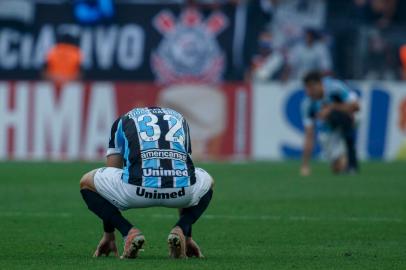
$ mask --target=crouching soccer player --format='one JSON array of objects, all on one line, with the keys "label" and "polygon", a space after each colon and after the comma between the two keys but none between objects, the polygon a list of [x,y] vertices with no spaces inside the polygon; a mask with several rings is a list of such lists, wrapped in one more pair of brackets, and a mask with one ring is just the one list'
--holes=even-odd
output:
[{"label": "crouching soccer player", "polygon": [[325,156],[331,163],[331,168],[334,173],[338,173],[349,172],[353,173],[358,171],[358,164],[355,143],[355,114],[360,108],[357,94],[353,91],[344,83],[338,80],[328,77],[323,77],[317,72],[312,72],[304,77],[305,88],[307,97],[304,102],[303,111],[305,130],[304,150],[301,170],[301,174],[305,176],[310,174],[309,162],[313,148],[315,128],[319,131],[320,142]]},{"label": "crouching soccer player", "polygon": [[122,215],[120,211],[128,209],[159,206],[179,209],[179,219],[168,236],[169,255],[173,258],[202,257],[201,251],[192,238],[192,226],[199,218],[207,208],[212,197],[214,180],[207,172],[199,168],[195,168],[191,159],[191,148],[188,124],[180,113],[170,109],[155,107],[149,108],[136,108],[116,120],[112,126],[107,155],[107,167],[94,170],[84,175],[80,182],[81,194],[89,209],[102,219],[104,228],[104,234],[94,254],[96,257],[113,252],[117,256],[114,231],[118,229],[125,241],[124,251],[121,258],[136,258],[145,241],[144,235],[126,219]]}]

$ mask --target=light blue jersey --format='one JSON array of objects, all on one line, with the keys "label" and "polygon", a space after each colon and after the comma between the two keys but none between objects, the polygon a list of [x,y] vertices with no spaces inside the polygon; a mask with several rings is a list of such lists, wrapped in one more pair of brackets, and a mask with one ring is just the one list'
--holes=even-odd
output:
[{"label": "light blue jersey", "polygon": [[322,79],[323,89],[324,87],[324,93],[323,98],[318,100],[314,100],[309,97],[306,97],[303,103],[302,110],[303,121],[305,126],[309,126],[313,125],[317,128],[323,131],[327,132],[331,130],[327,123],[317,118],[317,114],[322,110],[323,106],[334,103],[348,103],[356,101],[358,97],[355,91],[342,81],[328,77]]}]

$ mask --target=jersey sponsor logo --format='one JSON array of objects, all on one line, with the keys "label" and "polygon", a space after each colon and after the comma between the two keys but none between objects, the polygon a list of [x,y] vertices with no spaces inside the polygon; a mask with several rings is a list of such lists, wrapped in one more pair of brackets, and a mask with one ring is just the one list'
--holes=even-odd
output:
[{"label": "jersey sponsor logo", "polygon": [[154,190],[154,192],[150,192],[146,191],[146,189],[141,187],[137,187],[136,192],[136,193],[138,196],[150,199],[173,199],[185,196],[185,189],[184,187],[182,188],[177,192],[176,191],[170,192],[158,192],[158,190]]},{"label": "jersey sponsor logo", "polygon": [[151,168],[143,168],[143,176],[146,177],[163,177],[167,176],[172,177],[189,177],[188,170],[184,169],[185,170],[175,169],[169,169],[157,168],[159,169]]},{"label": "jersey sponsor logo", "polygon": [[149,150],[143,151],[141,153],[141,157],[143,160],[154,159],[166,159],[177,160],[186,162],[187,158],[187,154],[183,153],[173,150],[151,149],[153,150]]}]

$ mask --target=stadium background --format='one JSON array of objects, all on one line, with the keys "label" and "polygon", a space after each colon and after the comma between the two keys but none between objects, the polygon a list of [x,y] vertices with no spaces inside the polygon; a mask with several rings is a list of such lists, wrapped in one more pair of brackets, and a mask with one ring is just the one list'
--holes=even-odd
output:
[{"label": "stadium background", "polygon": [[[400,81],[404,76],[400,49],[406,42],[406,37],[402,28],[404,21],[402,1],[396,3],[401,6],[389,17],[386,10],[375,10],[367,4],[363,7],[355,1],[288,1],[280,3],[269,1],[227,2],[216,4],[185,5],[168,1],[149,3],[145,1],[117,1],[105,10],[94,1],[2,1],[0,61],[0,133],[0,159],[101,159],[110,123],[120,114],[135,106],[170,105],[184,113],[191,123],[197,157],[204,159],[282,159],[300,157],[303,130],[300,107],[303,96],[299,76],[285,71],[296,68],[289,58],[296,45],[303,42],[303,32],[310,28],[319,31],[319,43],[328,48],[327,56],[332,64],[321,66],[328,72],[347,80],[362,96],[362,113],[359,130],[359,151],[362,158],[392,160],[405,156],[406,85]],[[47,54],[62,35],[71,35],[83,54],[81,80],[61,85],[44,82],[43,72]],[[271,45],[274,53],[283,54],[282,69],[261,80],[249,75],[261,47],[261,39],[265,32],[272,33]],[[87,12],[80,13],[80,8],[87,8]],[[389,22],[381,26],[383,18]]]},{"label": "stadium background", "polygon": [[[111,260],[96,265],[87,259],[101,232],[85,230],[97,222],[82,205],[77,190],[77,180],[87,170],[101,166],[112,121],[134,106],[169,106],[184,114],[191,127],[194,155],[218,180],[216,198],[206,218],[197,227],[197,237],[211,261],[198,263],[204,269],[269,269],[270,264],[280,268],[327,269],[334,265],[339,269],[402,269],[405,265],[404,227],[405,219],[405,164],[406,152],[406,51],[406,1],[362,0],[199,1],[163,0],[146,1],[128,0],[67,1],[61,0],[0,0],[0,186],[0,226],[2,241],[7,246],[0,258],[5,270],[17,267],[71,269],[75,264],[80,268],[117,267]],[[299,159],[302,151],[303,127],[300,109],[304,94],[298,73],[310,63],[297,61],[294,51],[303,44],[308,30],[316,34],[320,62],[309,64],[348,82],[360,95],[362,108],[358,133],[358,152],[364,161],[361,174],[348,179],[339,179],[331,176],[326,165],[315,163],[313,176],[305,182],[299,176]],[[83,54],[80,78],[63,84],[55,82],[44,76],[47,55],[60,38],[68,34]],[[138,263],[146,269],[161,266],[163,248],[154,248],[152,243],[162,241],[151,232],[164,230],[163,225],[169,226],[175,217],[155,210],[130,215],[144,226],[152,245],[153,260]],[[272,60],[272,72],[264,76],[255,76],[267,57]],[[53,238],[44,246],[39,238],[27,230],[40,232]],[[229,240],[239,238],[246,248],[229,247]],[[28,250],[13,238],[23,233]],[[187,266],[171,263],[168,269],[179,269]],[[245,235],[246,228],[254,228],[255,236]],[[319,156],[321,147],[316,147],[314,155]],[[26,254],[25,260],[20,260],[17,254]],[[62,228],[67,235],[59,235]],[[38,259],[38,252],[46,259]]]}]

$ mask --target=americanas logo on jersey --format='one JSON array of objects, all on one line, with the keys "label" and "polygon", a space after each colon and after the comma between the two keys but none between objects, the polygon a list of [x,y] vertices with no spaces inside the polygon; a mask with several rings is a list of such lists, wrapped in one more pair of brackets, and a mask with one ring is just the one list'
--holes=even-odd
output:
[{"label": "americanas logo on jersey", "polygon": [[189,8],[180,13],[180,19],[176,19],[170,11],[161,11],[154,19],[154,25],[159,32],[164,36],[157,49],[152,53],[151,60],[151,66],[159,82],[164,84],[179,83],[213,83],[221,80],[225,67],[225,57],[216,38],[227,26],[228,22],[224,14],[220,12],[213,12],[207,19],[203,19],[202,14],[194,8]]}]

